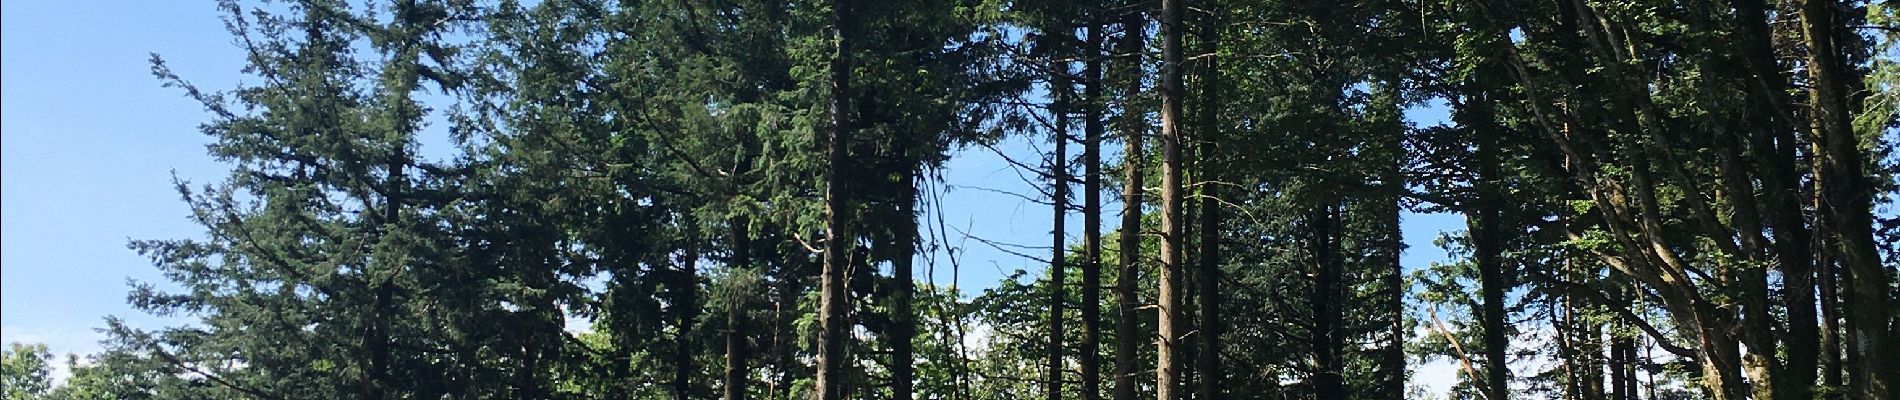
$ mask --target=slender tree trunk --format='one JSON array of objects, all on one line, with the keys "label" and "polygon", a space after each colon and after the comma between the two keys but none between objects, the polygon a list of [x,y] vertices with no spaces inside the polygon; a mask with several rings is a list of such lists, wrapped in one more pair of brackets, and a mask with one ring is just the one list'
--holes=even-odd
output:
[{"label": "slender tree trunk", "polygon": [[[1385,201],[1385,241],[1384,245],[1389,264],[1388,270],[1384,277],[1384,285],[1391,294],[1386,300],[1387,322],[1389,326],[1388,341],[1383,347],[1382,373],[1385,377],[1385,392],[1392,399],[1402,399],[1406,397],[1407,373],[1405,347],[1407,336],[1404,320],[1404,298],[1407,292],[1404,277],[1401,253],[1404,247],[1401,219],[1402,208],[1399,197],[1395,195]],[[1403,183],[1399,180],[1397,170],[1401,161],[1394,161],[1388,171],[1392,178],[1388,184],[1394,186],[1393,190],[1404,190]]]},{"label": "slender tree trunk", "polygon": [[[1580,301],[1574,296],[1566,293],[1562,302],[1562,318],[1556,322],[1558,327],[1557,335],[1562,339],[1560,352],[1563,356],[1569,382],[1566,382],[1566,399],[1581,400],[1599,399],[1604,398],[1601,388],[1601,371],[1593,358],[1602,350],[1597,344],[1595,336],[1599,331],[1577,315],[1581,312]],[[1574,275],[1564,279],[1573,279]]]},{"label": "slender tree trunk", "polygon": [[1101,338],[1101,283],[1102,254],[1101,233],[1102,215],[1101,202],[1102,178],[1100,149],[1105,129],[1102,69],[1104,62],[1105,22],[1098,7],[1090,11],[1088,33],[1085,43],[1084,96],[1084,130],[1083,153],[1084,175],[1083,184],[1084,252],[1081,315],[1083,323],[1083,337],[1080,344],[1081,387],[1084,400],[1101,400],[1100,342]]},{"label": "slender tree trunk", "polygon": [[521,364],[523,369],[517,378],[515,390],[518,399],[537,399],[547,397],[542,392],[536,376],[542,367],[538,339],[539,333],[532,330],[521,333],[527,338],[523,339],[526,344],[521,353]]},{"label": "slender tree trunk", "polygon": [[[916,178],[917,172],[914,157],[906,157],[906,164],[901,179],[903,184],[898,201],[899,213],[903,219],[898,224],[895,252],[893,262],[893,311],[894,316],[891,377],[892,381],[892,395],[894,400],[910,400],[914,398],[914,344],[917,323],[914,307],[915,280],[914,275],[914,261],[918,236],[918,222],[915,215],[915,207],[918,189]],[[911,147],[907,145],[904,151],[909,152]]]},{"label": "slender tree trunk", "polygon": [[1853,331],[1854,339],[1849,346],[1860,359],[1852,372],[1854,392],[1867,399],[1891,398],[1900,392],[1892,361],[1896,356],[1890,332],[1892,300],[1889,295],[1891,281],[1880,261],[1873,236],[1871,208],[1873,189],[1864,171],[1865,164],[1858,136],[1853,130],[1850,92],[1859,86],[1840,55],[1837,41],[1842,24],[1836,14],[1839,3],[1829,0],[1806,0],[1800,10],[1802,32],[1806,42],[1814,119],[1821,151],[1817,157],[1822,166],[1818,182],[1823,208],[1818,212],[1835,232],[1833,239],[1835,258],[1844,267],[1848,281],[1843,294],[1848,313],[1848,328]]},{"label": "slender tree trunk", "polygon": [[[1504,301],[1505,281],[1503,269],[1498,255],[1496,211],[1481,209],[1472,229],[1474,246],[1481,280],[1481,290],[1484,303],[1481,315],[1485,342],[1485,379],[1489,399],[1509,399],[1508,338],[1506,331]],[[1486,204],[1479,207],[1491,207]]]},{"label": "slender tree trunk", "polygon": [[1561,399],[1583,399],[1582,373],[1583,363],[1577,338],[1574,334],[1575,322],[1574,315],[1576,311],[1569,295],[1564,297],[1560,302],[1554,302],[1548,305],[1554,335],[1557,340],[1557,354],[1564,376]]},{"label": "slender tree trunk", "polygon": [[[395,284],[390,277],[391,272],[382,272],[383,278],[373,278],[375,290],[373,310],[365,340],[365,350],[368,354],[368,370],[364,399],[379,400],[388,397],[392,384],[390,375],[392,352],[390,348],[389,325],[393,317]],[[405,170],[409,157],[405,146],[398,146],[387,162],[388,175],[383,214],[377,224],[379,228],[378,236],[386,235],[390,231],[398,228],[404,201],[403,195],[407,186]]]},{"label": "slender tree trunk", "polygon": [[[1179,338],[1175,363],[1180,369],[1176,381],[1178,397],[1185,399],[1194,397],[1199,386],[1199,339],[1201,330],[1199,308],[1199,255],[1191,250],[1196,249],[1199,232],[1197,224],[1200,219],[1199,202],[1183,198],[1182,272],[1176,292],[1179,297],[1175,328]],[[1200,177],[1199,165],[1191,139],[1184,138],[1183,149],[1185,163],[1183,167],[1184,197],[1198,194],[1199,190],[1185,189]]]},{"label": "slender tree trunk", "polygon": [[1585,391],[1583,399],[1603,399],[1608,398],[1604,387],[1605,375],[1605,358],[1603,353],[1606,349],[1603,340],[1604,330],[1602,324],[1591,324],[1585,327],[1583,334],[1587,337],[1583,351],[1586,361],[1583,379]]},{"label": "slender tree trunk", "polygon": [[1782,273],[1784,291],[1783,300],[1787,309],[1788,332],[1785,342],[1789,356],[1785,361],[1786,382],[1783,396],[1790,399],[1806,399],[1812,397],[1812,384],[1816,377],[1820,337],[1816,311],[1817,297],[1816,293],[1814,252],[1810,230],[1804,225],[1803,213],[1797,201],[1799,184],[1793,173],[1793,153],[1789,151],[1782,161],[1775,162],[1774,170],[1782,172],[1763,180],[1776,183],[1764,184],[1764,189],[1769,192],[1760,197],[1769,209],[1769,224],[1774,233],[1773,242],[1777,264]]},{"label": "slender tree trunk", "polygon": [[1408,336],[1405,327],[1404,298],[1407,292],[1403,274],[1402,253],[1405,247],[1402,227],[1403,195],[1407,190],[1403,169],[1406,159],[1404,144],[1406,136],[1400,99],[1401,81],[1395,77],[1388,77],[1383,81],[1381,112],[1387,114],[1382,118],[1394,128],[1383,145],[1390,160],[1386,160],[1380,173],[1380,180],[1388,193],[1379,199],[1384,232],[1383,243],[1379,244],[1389,265],[1383,277],[1385,289],[1391,293],[1386,299],[1388,338],[1382,350],[1381,374],[1384,378],[1384,392],[1390,399],[1403,399],[1406,394],[1406,358],[1404,348]]},{"label": "slender tree trunk", "polygon": [[[1759,399],[1796,398],[1792,394],[1793,386],[1806,386],[1811,384],[1812,378],[1800,385],[1792,384],[1781,360],[1776,357],[1775,321],[1769,308],[1770,301],[1765,268],[1743,264],[1718,266],[1717,273],[1735,293],[1741,307],[1741,336],[1750,350],[1745,356],[1745,368],[1750,377],[1754,396]],[[1716,171],[1732,206],[1731,226],[1738,231],[1742,250],[1748,260],[1768,264],[1767,256],[1774,252],[1767,250],[1768,239],[1762,234],[1766,229],[1762,222],[1752,182],[1741,162],[1740,142],[1728,136],[1720,136],[1715,142],[1719,160]],[[1810,358],[1814,351],[1810,350],[1805,355],[1792,358]],[[1785,277],[1784,282],[1794,283],[1794,277]]]},{"label": "slender tree trunk", "polygon": [[[784,262],[767,262],[762,264],[774,267],[771,321],[771,331],[765,364],[771,367],[769,376],[766,382],[766,399],[776,400],[792,398],[788,392],[795,378],[792,367],[804,365],[797,357],[795,338],[801,335],[795,331],[793,312],[799,309],[800,300],[808,290],[800,279],[810,275],[808,260],[798,256],[777,252],[774,247],[763,247],[767,251],[758,259],[770,261],[784,257]],[[776,232],[777,224],[768,224],[759,231],[766,232]]]},{"label": "slender tree trunk", "polygon": [[[746,314],[748,301],[742,296],[735,295],[728,300],[725,326],[726,332],[726,356],[723,374],[723,387],[722,400],[742,400],[748,397],[747,387],[750,382],[747,372],[749,367],[750,350],[746,328]],[[735,272],[751,268],[751,241],[749,220],[745,217],[734,217],[729,222],[732,257],[729,268]]]},{"label": "slender tree trunk", "polygon": [[[1818,156],[1811,158],[1809,167],[1816,177],[1812,191],[1811,204],[1818,214],[1814,224],[1814,247],[1818,249],[1816,256],[1822,279],[1822,312],[1826,317],[1825,325],[1828,338],[1824,339],[1823,346],[1832,347],[1833,368],[1827,378],[1832,380],[1830,387],[1838,391],[1829,398],[1842,399],[1856,398],[1846,376],[1859,370],[1856,365],[1863,357],[1847,354],[1852,348],[1856,332],[1846,325],[1849,313],[1844,299],[1846,287],[1851,285],[1852,279],[1838,262],[1835,242],[1838,232],[1829,226],[1830,221],[1825,214],[1827,197],[1823,195],[1827,185],[1824,179],[1823,162]],[[1825,153],[1821,143],[1810,143],[1810,154],[1820,154]]]},{"label": "slender tree trunk", "polygon": [[[1389,264],[1383,284],[1390,293],[1385,307],[1388,314],[1385,323],[1389,325],[1388,342],[1383,345],[1381,370],[1384,377],[1384,392],[1392,399],[1404,399],[1406,395],[1407,373],[1405,346],[1408,336],[1405,327],[1404,298],[1407,292],[1404,277],[1401,253],[1404,247],[1401,219],[1401,201],[1395,194],[1384,202],[1385,243],[1381,244],[1385,249]],[[1399,180],[1397,170],[1401,161],[1394,161],[1387,171],[1392,178],[1388,184],[1394,186],[1393,190],[1404,190],[1403,183]]]},{"label": "slender tree trunk", "polygon": [[1313,352],[1315,363],[1313,375],[1316,398],[1320,400],[1343,400],[1349,398],[1345,388],[1338,336],[1343,311],[1337,306],[1339,281],[1341,274],[1335,238],[1338,234],[1336,230],[1337,218],[1333,205],[1323,203],[1313,207],[1306,219],[1308,227],[1308,251],[1313,260],[1315,268],[1313,290],[1309,299],[1313,314],[1313,326],[1309,335],[1309,344]]},{"label": "slender tree trunk", "polygon": [[[1588,300],[1578,299],[1576,295],[1579,290],[1600,290],[1589,284],[1604,282],[1598,278],[1597,271],[1590,263],[1583,261],[1586,255],[1567,249],[1563,254],[1564,276],[1572,282],[1571,288],[1565,291],[1564,298],[1569,333],[1573,338],[1574,349],[1568,349],[1577,357],[1576,376],[1578,387],[1577,400],[1604,399],[1606,395],[1603,385],[1604,378],[1603,335],[1602,325],[1577,316],[1589,304]],[[1581,235],[1583,226],[1575,212],[1561,211],[1558,218],[1566,236]]]},{"label": "slender tree trunk", "polygon": [[1624,332],[1627,328],[1626,323],[1619,319],[1614,324],[1615,328],[1611,332],[1612,338],[1608,365],[1610,372],[1611,390],[1610,400],[1635,400],[1634,380],[1631,353],[1634,348],[1631,338]]},{"label": "slender tree trunk", "polygon": [[[1644,386],[1650,399],[1660,399],[1657,393],[1657,383],[1656,372],[1652,369],[1645,367],[1644,370],[1648,378],[1648,384]],[[1653,347],[1646,345],[1642,347],[1644,352],[1640,365],[1654,365]],[[1635,350],[1631,349],[1632,358],[1635,358]],[[1632,377],[1634,376],[1634,372],[1632,372]],[[1632,378],[1632,382],[1636,381]]]},{"label": "slender tree trunk", "polygon": [[1831,261],[1824,256],[1819,256],[1816,261],[1819,279],[1819,301],[1822,327],[1820,333],[1820,352],[1822,384],[1831,389],[1829,399],[1841,399],[1846,398],[1838,391],[1844,388],[1844,366],[1842,357],[1841,332],[1836,269]]},{"label": "slender tree trunk", "polygon": [[1467,209],[1474,258],[1480,277],[1482,303],[1481,322],[1483,327],[1485,347],[1485,388],[1489,399],[1509,399],[1508,338],[1506,331],[1505,294],[1507,290],[1506,271],[1501,259],[1501,222],[1495,182],[1500,179],[1498,163],[1501,156],[1496,141],[1481,139],[1477,152],[1479,175],[1476,185],[1477,197]]},{"label": "slender tree trunk", "polygon": [[1200,171],[1199,233],[1198,269],[1196,274],[1200,321],[1199,325],[1200,347],[1197,356],[1197,400],[1213,400],[1222,398],[1221,386],[1225,371],[1221,367],[1221,347],[1222,321],[1220,313],[1222,297],[1220,290],[1221,271],[1220,238],[1218,229],[1220,221],[1220,205],[1217,200],[1220,194],[1221,153],[1218,147],[1222,137],[1218,120],[1222,104],[1219,97],[1220,75],[1217,53],[1220,22],[1218,11],[1207,10],[1212,13],[1201,26],[1200,56],[1205,58],[1201,81],[1203,97],[1200,103],[1199,129]]},{"label": "slender tree trunk", "polygon": [[821,329],[818,336],[814,395],[819,400],[842,400],[847,397],[843,390],[848,329],[847,313],[850,309],[846,273],[849,266],[849,242],[853,239],[847,228],[847,215],[851,213],[845,168],[849,159],[847,154],[852,122],[850,118],[851,42],[847,24],[852,21],[850,0],[831,0],[834,45],[830,68],[829,135],[827,143],[827,165],[825,173],[825,226],[827,234],[821,278],[818,317]]},{"label": "slender tree trunk", "polygon": [[1162,103],[1160,130],[1162,155],[1161,216],[1162,239],[1160,244],[1161,274],[1158,284],[1156,399],[1161,400],[1176,400],[1181,373],[1178,358],[1180,347],[1179,323],[1182,279],[1184,242],[1183,197],[1183,161],[1182,148],[1184,136],[1181,130],[1182,104],[1185,99],[1182,80],[1184,0],[1162,0],[1163,61],[1160,79]]},{"label": "slender tree trunk", "polygon": [[1787,351],[1781,395],[1790,399],[1811,398],[1811,384],[1815,379],[1817,346],[1820,342],[1815,312],[1814,265],[1811,232],[1805,224],[1799,198],[1799,171],[1796,163],[1794,134],[1802,124],[1791,111],[1794,107],[1787,94],[1788,80],[1775,58],[1771,28],[1767,21],[1768,6],[1761,0],[1732,0],[1741,42],[1745,44],[1745,63],[1753,77],[1750,93],[1761,111],[1756,114],[1762,128],[1749,130],[1748,150],[1755,160],[1763,193],[1759,198],[1767,214],[1767,223],[1773,232],[1774,255],[1783,276],[1788,323],[1786,344]]},{"label": "slender tree trunk", "polygon": [[[694,339],[694,322],[700,313],[697,296],[698,289],[696,281],[699,256],[699,246],[697,237],[688,237],[692,243],[685,251],[684,258],[674,299],[675,321],[677,327],[672,360],[674,374],[671,386],[675,399],[684,400],[695,398],[692,388],[692,372],[695,368],[693,353],[696,343]],[[693,223],[689,219],[687,225]]]},{"label": "slender tree trunk", "polygon": [[781,389],[789,388],[793,377],[785,366],[793,365],[796,361],[787,347],[788,343],[786,336],[791,333],[787,309],[796,310],[800,291],[795,277],[806,273],[788,263],[780,266],[775,282],[775,297],[772,314],[773,326],[768,358],[773,365],[771,378],[768,382],[766,399],[776,400],[790,396],[781,396]]},{"label": "slender tree trunk", "polygon": [[1141,89],[1141,55],[1145,46],[1145,18],[1140,11],[1130,11],[1123,21],[1124,36],[1120,52],[1128,55],[1128,86],[1123,103],[1124,135],[1123,169],[1125,175],[1122,200],[1123,210],[1119,235],[1119,267],[1116,290],[1118,306],[1114,400],[1133,400],[1137,394],[1136,372],[1137,346],[1136,338],[1140,336],[1138,312],[1142,305],[1136,285],[1140,278],[1141,218],[1144,199],[1143,153],[1144,117],[1137,111],[1136,100]]},{"label": "slender tree trunk", "polygon": [[1066,216],[1068,212],[1069,182],[1067,159],[1068,121],[1067,99],[1071,88],[1068,80],[1060,77],[1069,73],[1066,62],[1058,62],[1051,65],[1051,72],[1058,76],[1052,80],[1051,92],[1056,99],[1052,110],[1055,114],[1055,130],[1051,135],[1054,145],[1054,152],[1051,156],[1050,169],[1052,192],[1052,241],[1050,265],[1050,290],[1048,323],[1049,327],[1047,347],[1045,394],[1048,400],[1060,400],[1062,396],[1063,371],[1065,364],[1064,355],[1066,287]]},{"label": "slender tree trunk", "polygon": [[[1613,323],[1611,335],[1610,363],[1613,400],[1635,400],[1641,398],[1638,389],[1639,382],[1636,374],[1637,354],[1636,334],[1628,322],[1620,318]],[[1633,284],[1619,281],[1612,284],[1615,288],[1611,298],[1616,301],[1628,304],[1638,304],[1636,298],[1640,295]],[[1643,309],[1639,306],[1632,306],[1638,313]]]}]

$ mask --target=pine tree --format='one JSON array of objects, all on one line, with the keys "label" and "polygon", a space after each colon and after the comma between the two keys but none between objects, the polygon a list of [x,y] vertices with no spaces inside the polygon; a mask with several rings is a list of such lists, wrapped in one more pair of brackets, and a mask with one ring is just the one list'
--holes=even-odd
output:
[{"label": "pine tree", "polygon": [[1140,335],[1138,310],[1143,305],[1137,288],[1141,269],[1142,217],[1144,205],[1144,140],[1146,119],[1137,99],[1142,87],[1141,72],[1143,55],[1146,51],[1146,15],[1135,7],[1124,15],[1121,22],[1123,36],[1117,52],[1126,57],[1125,80],[1129,87],[1122,92],[1123,168],[1122,213],[1119,231],[1119,252],[1116,291],[1118,314],[1116,331],[1114,400],[1133,400],[1137,394],[1136,380],[1137,342],[1133,339]]},{"label": "pine tree", "polygon": [[[421,397],[500,391],[495,386],[449,384],[498,368],[452,348],[507,348],[463,338],[441,327],[464,327],[484,318],[464,307],[429,309],[417,304],[456,301],[469,290],[443,278],[465,276],[454,234],[440,219],[453,199],[438,186],[446,171],[413,155],[428,109],[415,98],[431,84],[445,92],[460,87],[455,45],[439,35],[468,22],[480,11],[466,2],[397,2],[360,10],[341,3],[314,2],[284,14],[250,10],[233,1],[220,4],[236,42],[252,55],[247,70],[262,79],[262,85],[228,92],[205,92],[180,78],[154,55],[152,72],[164,82],[202,103],[213,119],[201,129],[213,138],[212,155],[235,166],[232,176],[218,184],[196,189],[180,180],[178,188],[207,234],[203,240],[145,240],[131,243],[185,290],[173,294],[141,283],[130,297],[137,308],[156,314],[189,312],[200,317],[197,325],[162,329],[153,334],[117,329],[119,339],[227,390],[265,398]],[[397,347],[441,352],[452,357],[429,357]],[[358,60],[352,46],[362,46],[374,60]]]}]

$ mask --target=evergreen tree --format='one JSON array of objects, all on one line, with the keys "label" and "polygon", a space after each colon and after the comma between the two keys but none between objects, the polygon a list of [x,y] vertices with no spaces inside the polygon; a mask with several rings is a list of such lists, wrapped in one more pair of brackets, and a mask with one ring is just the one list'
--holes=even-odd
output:
[{"label": "evergreen tree", "polygon": [[[205,108],[211,155],[233,170],[208,186],[176,182],[202,237],[132,242],[170,284],[134,282],[132,307],[189,322],[143,330],[108,318],[103,352],[66,360],[71,378],[54,384],[45,347],[15,346],[5,353],[6,398],[100,399],[680,398],[973,399],[1026,397],[1100,399],[1107,379],[1114,399],[1317,399],[1426,397],[1407,364],[1450,359],[1460,371],[1447,396],[1491,398],[1881,399],[1894,392],[1894,237],[1895,108],[1894,7],[1859,1],[1692,0],[1679,2],[1354,0],[981,1],[722,0],[665,2],[441,0],[218,2],[254,83],[221,91],[200,90],[153,56],[152,73]],[[942,171],[957,150],[1051,139],[1047,163],[1008,161],[1047,181],[1053,216],[1049,256],[976,293],[936,282],[932,273],[963,256],[941,217]],[[1402,261],[1412,212],[1464,219],[1437,242],[1451,257],[1425,267]],[[1121,220],[1104,233],[1102,186],[1120,184]],[[1080,238],[1065,229],[1069,212],[1081,212]]]}]

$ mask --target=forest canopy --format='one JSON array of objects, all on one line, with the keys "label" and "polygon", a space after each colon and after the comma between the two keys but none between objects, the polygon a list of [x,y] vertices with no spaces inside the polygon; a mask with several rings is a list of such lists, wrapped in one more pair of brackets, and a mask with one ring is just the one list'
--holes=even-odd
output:
[{"label": "forest canopy", "polygon": [[[138,311],[188,322],[144,327],[108,317],[102,352],[56,362],[44,345],[12,344],[0,359],[4,399],[1199,399],[1900,399],[1900,267],[1900,9],[1885,1],[1829,0],[298,0],[218,1],[215,8],[242,54],[246,85],[202,88],[156,53],[149,60],[156,82],[203,106],[209,156],[231,167],[228,177],[174,184],[201,236],[130,241],[164,275],[164,282],[134,282],[126,301]],[[1007,160],[1038,191],[1015,194],[1052,211],[1045,243],[1007,243],[953,235],[935,218],[953,154],[1029,143],[1039,158]],[[957,271],[963,246],[990,246],[1036,262],[975,292],[932,279],[934,271]],[[1453,214],[1463,226],[1437,239],[1450,258],[1424,267],[1403,265],[1408,215]],[[1418,381],[1424,367],[1457,369],[1448,387],[1429,388]]]}]

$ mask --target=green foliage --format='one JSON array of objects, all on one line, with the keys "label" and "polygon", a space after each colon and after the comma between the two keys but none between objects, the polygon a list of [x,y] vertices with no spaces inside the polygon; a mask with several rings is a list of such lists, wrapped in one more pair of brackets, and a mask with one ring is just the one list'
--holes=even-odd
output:
[{"label": "green foliage", "polygon": [[51,389],[52,356],[44,344],[23,344],[13,341],[0,355],[0,393],[9,399],[38,399],[46,396]]},{"label": "green foliage", "polygon": [[[1098,101],[1117,135],[1145,135],[1157,105],[1149,3],[1109,1],[496,1],[457,0],[222,2],[218,8],[246,59],[247,86],[202,91],[153,56],[152,73],[205,108],[209,153],[233,172],[208,184],[176,183],[201,236],[131,242],[169,282],[133,282],[132,306],[189,323],[138,330],[108,319],[106,351],[66,361],[72,376],[54,388],[46,348],[15,345],[4,354],[7,398],[106,399],[710,398],[743,384],[742,398],[791,399],[815,393],[816,280],[826,239],[849,243],[847,369],[840,380],[852,398],[896,399],[895,365],[915,365],[916,399],[1010,399],[1046,396],[1051,282],[1081,287],[1079,264],[1062,276],[1022,269],[978,294],[920,283],[904,316],[893,276],[933,251],[962,255],[943,238],[915,238],[952,153],[1005,142],[1009,135],[1070,140],[1049,117],[1086,118],[1076,100]],[[1252,399],[1402,398],[1419,395],[1400,362],[1463,360],[1532,365],[1500,392],[1523,397],[1601,398],[1607,369],[1641,370],[1661,397],[1740,392],[1740,377],[1798,357],[1793,313],[1819,304],[1793,304],[1788,249],[1841,239],[1825,222],[1816,188],[1839,184],[1804,162],[1827,159],[1807,128],[1813,113],[1803,79],[1761,76],[1735,41],[1761,45],[1773,71],[1813,68],[1781,29],[1748,40],[1743,2],[1192,0],[1190,24],[1209,24],[1221,41],[1193,61],[1218,60],[1220,81],[1187,77],[1213,121],[1192,121],[1189,139],[1198,195],[1216,196],[1218,224],[1183,241],[1217,240],[1222,321],[1183,332],[1221,332],[1221,371],[1189,370],[1187,381],[1220,375],[1225,397]],[[1850,76],[1868,89],[1851,100],[1874,198],[1893,201],[1895,100],[1894,30],[1841,35]],[[1449,259],[1423,266],[1401,259],[1406,212],[1465,215],[1472,228],[1439,238]],[[1142,343],[1133,371],[1152,371],[1155,313],[1141,309],[1138,338],[1103,330],[1103,343]],[[826,158],[834,92],[849,97],[844,163]],[[1107,65],[1100,99],[1075,97],[1076,69],[1095,56]],[[850,37],[847,90],[833,92],[834,30]],[[1611,343],[1637,343],[1681,354],[1604,362]],[[830,189],[840,189],[848,236],[834,238],[825,223]],[[1843,19],[1892,28],[1893,7],[1845,2],[1866,12]],[[1154,301],[1154,260],[1143,257],[1137,307]],[[1478,397],[1481,377],[1461,372],[1448,395]],[[1888,215],[1874,231],[1889,246],[1900,238],[1900,223]],[[1145,234],[1158,225],[1151,204],[1130,204]],[[1105,54],[1085,52],[1083,31],[1104,29]],[[1121,167],[1154,170],[1157,156],[1120,156]],[[1156,255],[1160,238],[1144,234],[1134,254]],[[1120,265],[1111,231],[1101,265]],[[898,359],[890,349],[908,338],[915,359]],[[1447,121],[1418,121],[1415,111],[1446,111]],[[1784,9],[1762,25],[1799,22]],[[1501,337],[1505,360],[1482,353]],[[1112,346],[1102,346],[1103,371],[1113,370]],[[827,188],[826,173],[841,173],[842,188]],[[1102,296],[1101,310],[1117,310],[1117,296]],[[852,16],[834,27],[833,6]],[[1105,311],[1101,327],[1125,322]]]}]

